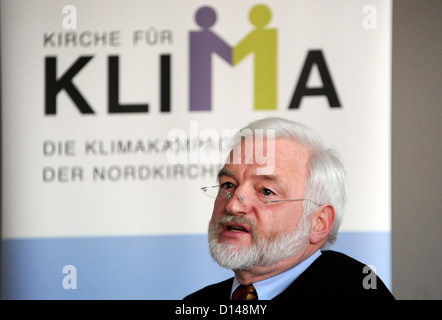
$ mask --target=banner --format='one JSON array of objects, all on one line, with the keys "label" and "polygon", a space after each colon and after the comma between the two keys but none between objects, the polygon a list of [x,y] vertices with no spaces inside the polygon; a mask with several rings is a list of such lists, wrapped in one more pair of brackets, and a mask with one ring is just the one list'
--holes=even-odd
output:
[{"label": "banner", "polygon": [[[268,116],[278,116],[304,123],[317,131],[326,143],[341,154],[348,173],[349,197],[340,235],[334,248],[375,267],[379,276],[390,286],[390,137],[391,1],[267,1],[263,4],[255,1],[172,1],[49,1],[3,0],[1,5],[2,149],[2,294],[5,299],[180,299],[203,286],[231,277],[233,272],[221,268],[210,258],[206,235],[214,201],[201,194],[200,187],[213,184],[228,151],[230,137],[249,122]],[[174,284],[174,291],[163,288]]]}]

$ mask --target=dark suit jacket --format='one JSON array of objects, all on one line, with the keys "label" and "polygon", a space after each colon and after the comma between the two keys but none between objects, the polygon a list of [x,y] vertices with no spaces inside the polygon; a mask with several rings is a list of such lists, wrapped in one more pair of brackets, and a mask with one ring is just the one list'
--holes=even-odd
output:
[{"label": "dark suit jacket", "polygon": [[[274,300],[303,300],[320,299],[324,300],[353,299],[371,299],[394,300],[393,296],[381,280],[373,275],[371,270],[364,270],[365,265],[360,262],[341,253],[333,251],[322,251],[321,256],[314,261],[287,289],[275,297]],[[210,285],[184,298],[187,301],[198,301],[210,299],[212,301],[216,301],[229,300],[233,278],[211,285]],[[369,285],[372,289],[364,289],[364,283]],[[376,285],[370,281],[374,278],[376,279]]]}]

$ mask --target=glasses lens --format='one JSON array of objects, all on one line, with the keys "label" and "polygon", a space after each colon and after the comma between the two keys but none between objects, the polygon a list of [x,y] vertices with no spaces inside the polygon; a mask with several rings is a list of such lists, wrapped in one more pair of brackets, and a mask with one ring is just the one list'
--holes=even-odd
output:
[{"label": "glasses lens", "polygon": [[221,190],[219,186],[209,186],[205,187],[202,187],[201,189],[203,193],[204,194],[209,197],[214,198],[228,198],[229,193],[222,189]]},{"label": "glasses lens", "polygon": [[202,187],[201,189],[203,193],[207,196],[212,198],[216,198],[218,195],[219,191],[219,187],[217,186],[208,186],[206,187]]}]

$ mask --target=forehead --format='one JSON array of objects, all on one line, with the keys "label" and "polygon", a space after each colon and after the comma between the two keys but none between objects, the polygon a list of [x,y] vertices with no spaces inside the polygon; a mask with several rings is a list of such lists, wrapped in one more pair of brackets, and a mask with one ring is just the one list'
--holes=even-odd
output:
[{"label": "forehead", "polygon": [[[268,180],[287,180],[295,177],[304,179],[308,177],[308,165],[311,155],[310,149],[292,138],[281,138],[271,139],[260,141],[254,141],[252,149],[244,141],[236,146],[232,151],[229,160],[224,166],[220,173],[222,175],[227,173],[235,178],[246,177],[262,178]],[[234,152],[241,155],[241,159],[235,161],[234,156]],[[259,170],[265,167],[271,168],[273,170]]]}]

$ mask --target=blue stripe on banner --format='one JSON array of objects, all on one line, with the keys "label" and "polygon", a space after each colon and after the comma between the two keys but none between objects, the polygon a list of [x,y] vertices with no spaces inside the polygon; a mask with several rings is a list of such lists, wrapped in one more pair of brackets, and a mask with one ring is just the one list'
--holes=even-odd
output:
[{"label": "blue stripe on banner", "polygon": [[[221,268],[211,259],[208,248],[206,235],[177,235],[173,236],[153,236],[78,238],[24,239],[2,241],[2,299],[129,299],[168,300],[181,299],[188,294],[205,286],[233,276],[232,271]],[[367,264],[375,266],[378,274],[389,288],[391,284],[391,267],[390,232],[342,232],[333,250],[341,251]],[[71,288],[76,284],[76,289]]]}]

